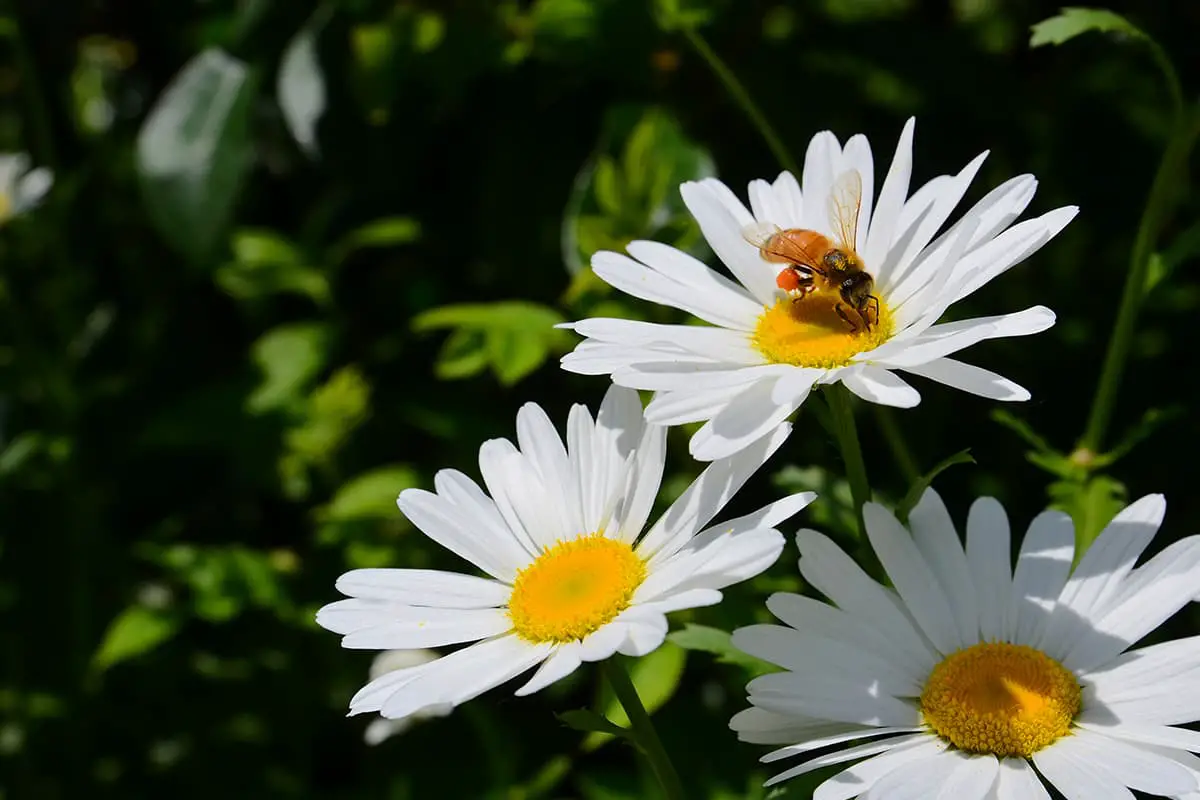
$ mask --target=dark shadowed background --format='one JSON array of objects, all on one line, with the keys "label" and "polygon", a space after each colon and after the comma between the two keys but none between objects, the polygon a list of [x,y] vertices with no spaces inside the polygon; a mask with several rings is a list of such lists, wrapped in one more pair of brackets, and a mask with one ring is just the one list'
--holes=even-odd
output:
[{"label": "dark shadowed background", "polygon": [[[0,149],[27,152],[57,179],[44,204],[0,228],[0,797],[634,798],[655,796],[653,782],[628,747],[569,730],[554,712],[610,704],[592,667],[532,698],[514,699],[509,686],[370,748],[362,741],[367,718],[343,718],[349,697],[365,681],[372,654],[346,650],[311,620],[343,570],[367,566],[463,567],[400,517],[393,499],[448,465],[477,476],[474,458],[484,438],[513,435],[515,409],[532,399],[562,421],[571,402],[598,403],[608,381],[565,374],[556,361],[574,342],[552,323],[603,314],[678,321],[680,315],[613,294],[581,268],[592,251],[648,236],[709,257],[676,194],[679,181],[714,172],[741,193],[751,178],[776,176],[781,166],[682,30],[692,25],[740,78],[797,160],[815,131],[869,135],[881,177],[906,117],[916,115],[914,186],[991,150],[966,202],[1013,175],[1032,171],[1041,182],[1029,215],[1074,202],[1082,214],[1042,252],[950,311],[951,317],[1000,313],[1046,303],[1060,315],[1049,333],[974,347],[969,358],[1030,388],[1033,401],[1006,409],[1064,453],[1082,432],[1152,177],[1171,128],[1171,102],[1149,50],[1127,36],[1089,34],[1060,47],[1028,48],[1031,25],[1057,12],[1057,4],[1022,0],[814,0],[810,2],[578,0],[272,2],[268,0],[30,0],[0,4]],[[1044,452],[1031,464],[1028,444],[992,416],[997,404],[917,379],[922,405],[884,417],[861,406],[859,424],[876,496],[895,503],[909,490],[914,465],[901,465],[882,431],[900,429],[919,473],[967,447],[977,463],[954,466],[935,482],[959,520],[978,493],[1003,499],[1018,531],[1052,499],[1092,533],[1128,498],[1164,491],[1170,508],[1158,546],[1198,530],[1195,322],[1200,296],[1192,271],[1200,240],[1195,201],[1185,195],[1162,229],[1158,258],[1107,444],[1150,432],[1127,456],[1093,473]],[[670,644],[632,667],[693,798],[764,798],[761,748],[739,744],[727,727],[753,666]],[[838,450],[809,413],[800,413],[797,434],[737,500],[732,515],[802,486],[825,494],[802,518],[855,548]],[[1200,84],[1200,5],[1181,1],[1113,6],[1162,43],[1191,98]],[[769,592],[801,588],[791,543],[778,565],[713,608],[678,615],[674,622],[728,629],[764,618]],[[674,430],[663,504],[700,469]],[[724,650],[721,634],[693,627],[681,643]],[[1196,630],[1190,610],[1169,629],[1176,636]],[[806,798],[815,782],[793,781],[785,796]]]}]

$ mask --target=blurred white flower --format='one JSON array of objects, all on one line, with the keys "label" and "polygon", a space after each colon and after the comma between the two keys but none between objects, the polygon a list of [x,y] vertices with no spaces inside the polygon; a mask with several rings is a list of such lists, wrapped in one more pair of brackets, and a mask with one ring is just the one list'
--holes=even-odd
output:
[{"label": "blurred white flower", "polygon": [[[453,708],[449,705],[423,707],[407,717],[389,719],[381,716],[370,723],[363,734],[366,744],[374,746],[395,735],[402,733],[415,723],[428,718],[448,715]],[[416,666],[436,660],[439,656],[436,652],[426,649],[413,649],[411,650],[392,650],[381,652],[373,661],[369,671],[369,677],[372,681],[394,671]]]},{"label": "blurred white flower", "polygon": [[30,159],[26,153],[0,154],[0,225],[38,205],[53,184],[53,176],[49,169],[42,167],[30,170]]}]

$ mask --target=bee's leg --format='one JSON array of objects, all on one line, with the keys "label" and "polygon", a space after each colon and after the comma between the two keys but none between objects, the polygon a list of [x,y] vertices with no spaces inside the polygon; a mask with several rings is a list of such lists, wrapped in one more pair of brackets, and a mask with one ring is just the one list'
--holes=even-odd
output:
[{"label": "bee's leg", "polygon": [[835,306],[835,311],[839,317],[849,325],[851,333],[856,332],[858,327],[846,312],[844,303],[838,302]]},{"label": "bee's leg", "polygon": [[870,294],[860,310],[860,315],[863,319],[868,333],[872,328],[871,314],[872,308],[874,312],[875,325],[879,323],[879,301],[877,297]]},{"label": "bee's leg", "polygon": [[810,294],[816,290],[816,288],[810,275],[806,281],[802,282],[796,290],[799,293],[791,299],[793,303],[797,303],[805,299]]}]

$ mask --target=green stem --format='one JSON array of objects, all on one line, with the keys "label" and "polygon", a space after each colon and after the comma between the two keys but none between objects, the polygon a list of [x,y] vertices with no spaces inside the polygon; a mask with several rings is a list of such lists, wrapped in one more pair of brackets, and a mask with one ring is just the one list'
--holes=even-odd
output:
[{"label": "green stem", "polygon": [[862,511],[864,505],[870,498],[870,490],[865,462],[860,444],[848,390],[839,384],[830,386],[824,392],[831,413],[834,431],[844,462],[854,504],[860,534],[865,538],[865,528]]},{"label": "green stem", "polygon": [[683,31],[692,46],[706,62],[758,131],[775,157],[784,168],[798,177],[800,173],[794,160],[764,115],[734,74],[711,48],[699,33],[689,26],[684,25]]},{"label": "green stem", "polygon": [[618,657],[614,656],[604,662],[605,674],[609,683],[631,722],[631,729],[636,741],[649,762],[668,800],[681,800],[685,797],[679,777],[629,676]]},{"label": "green stem", "polygon": [[1187,171],[1187,163],[1196,139],[1200,132],[1200,103],[1190,116],[1182,115],[1164,152],[1149,193],[1136,235],[1118,314],[1109,343],[1085,432],[1078,445],[1079,450],[1092,454],[1099,453],[1110,423],[1129,350],[1136,328],[1137,315],[1145,293],[1146,275],[1160,233],[1176,203],[1178,183]]},{"label": "green stem", "polygon": [[919,464],[909,447],[895,418],[894,409],[881,405],[875,405],[874,410],[876,421],[881,432],[906,483],[910,486],[918,481],[922,476]]},{"label": "green stem", "polygon": [[16,3],[11,1],[4,4],[9,24],[8,31],[25,95],[29,113],[27,118],[31,132],[31,138],[36,144],[37,148],[34,152],[35,162],[48,167],[57,174],[58,165],[49,109],[45,100],[37,67],[27,42],[25,33],[21,26]]}]

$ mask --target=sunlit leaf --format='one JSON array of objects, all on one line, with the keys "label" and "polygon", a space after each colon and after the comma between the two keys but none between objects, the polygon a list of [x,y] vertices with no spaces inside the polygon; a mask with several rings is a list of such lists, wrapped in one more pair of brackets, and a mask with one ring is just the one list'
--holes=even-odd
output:
[{"label": "sunlit leaf", "polygon": [[1051,507],[1061,510],[1070,515],[1075,525],[1076,549],[1075,557],[1077,561],[1096,538],[1104,527],[1126,504],[1126,489],[1123,484],[1106,475],[1095,475],[1084,481],[1064,480],[1055,482],[1047,488],[1052,501]]},{"label": "sunlit leaf", "polygon": [[[656,650],[630,663],[629,667],[631,680],[647,712],[651,714],[664,705],[674,694],[682,677],[686,661],[686,650],[674,644],[665,643]],[[624,709],[614,695],[608,693],[602,716],[622,728],[629,728],[630,722]],[[593,750],[612,738],[606,733],[592,733],[583,741],[582,748],[586,751]]]},{"label": "sunlit leaf", "polygon": [[389,518],[397,516],[396,498],[402,490],[419,485],[419,478],[414,468],[404,465],[393,465],[372,470],[355,477],[340,487],[330,502],[320,512],[321,520],[329,522],[369,518]]},{"label": "sunlit leaf", "polygon": [[178,252],[198,263],[205,263],[213,254],[230,219],[253,154],[248,129],[251,105],[256,91],[251,71],[244,63],[213,47],[194,57],[169,84],[151,110],[139,134],[137,144],[137,165],[147,211],[162,235]]},{"label": "sunlit leaf", "polygon": [[288,45],[281,62],[277,80],[277,98],[286,124],[293,137],[305,152],[314,157],[318,154],[316,126],[326,107],[326,90],[324,77],[317,56],[317,38],[324,22],[325,15],[319,12],[320,16],[300,30]]},{"label": "sunlit leaf", "polygon": [[1044,20],[1032,26],[1031,47],[1037,47],[1049,44],[1062,44],[1084,33],[1091,32],[1116,33],[1139,39],[1147,38],[1145,33],[1121,16],[1106,9],[1068,7],[1062,9],[1059,15]]},{"label": "sunlit leaf", "polygon": [[549,355],[565,342],[564,332],[554,328],[565,319],[554,309],[527,302],[512,301],[487,304],[463,304],[439,307],[423,313],[413,320],[412,329],[418,332],[449,328],[456,330],[440,355],[435,370],[441,378],[465,377],[479,371],[485,363],[503,385],[512,385],[539,367]]},{"label": "sunlit leaf", "polygon": [[303,323],[277,327],[264,335],[252,346],[251,357],[264,375],[261,384],[247,400],[247,408],[253,413],[260,413],[293,403],[301,398],[302,393],[325,366],[331,335],[329,328],[322,323]]},{"label": "sunlit leaf", "polygon": [[152,650],[170,639],[180,628],[180,619],[167,611],[134,604],[121,612],[110,624],[92,660],[92,669],[105,670],[120,662],[139,656]]},{"label": "sunlit leaf", "polygon": [[331,260],[338,262],[342,261],[355,250],[371,247],[388,247],[406,244],[419,240],[421,235],[421,225],[412,218],[401,216],[381,218],[370,222],[348,233],[334,246]]},{"label": "sunlit leaf", "polygon": [[715,655],[717,662],[739,666],[752,676],[778,671],[778,667],[741,651],[733,645],[731,634],[727,631],[703,625],[688,623],[683,630],[670,633],[666,639],[684,649],[705,652]]},{"label": "sunlit leaf", "polygon": [[306,264],[300,251],[283,236],[273,231],[260,229],[243,229],[235,232],[232,241],[234,260],[221,266],[214,275],[215,282],[231,296],[240,299],[252,299],[280,293],[295,293],[305,295],[322,304],[330,299],[330,287],[327,279],[321,271]]}]

